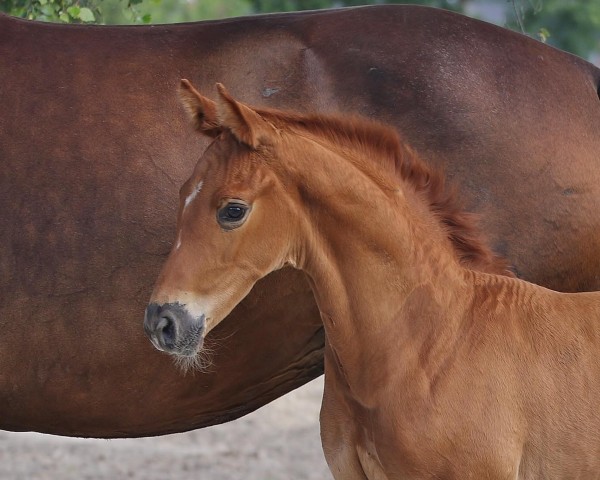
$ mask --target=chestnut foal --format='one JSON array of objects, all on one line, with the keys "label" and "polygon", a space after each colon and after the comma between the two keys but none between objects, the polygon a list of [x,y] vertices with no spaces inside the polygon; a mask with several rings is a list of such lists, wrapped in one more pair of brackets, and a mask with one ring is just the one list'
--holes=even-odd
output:
[{"label": "chestnut foal", "polygon": [[201,130],[216,138],[199,161],[192,176],[181,189],[177,240],[156,284],[145,318],[156,347],[191,359],[197,354],[207,333],[239,303],[261,277],[288,264],[306,272],[318,304],[326,334],[325,387],[321,416],[322,442],[326,458],[335,479],[597,479],[600,474],[600,293],[562,294],[506,276],[481,273],[465,267],[451,241],[452,229],[442,220],[444,204],[431,200],[445,196],[442,177],[428,169],[391,128],[363,120],[301,115],[271,110],[255,110],[233,99],[221,85],[216,105],[184,82],[184,100]]}]

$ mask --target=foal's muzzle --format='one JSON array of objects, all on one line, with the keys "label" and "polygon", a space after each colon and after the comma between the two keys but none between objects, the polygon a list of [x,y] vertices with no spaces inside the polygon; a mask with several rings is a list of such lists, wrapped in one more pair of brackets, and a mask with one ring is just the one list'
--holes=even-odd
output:
[{"label": "foal's muzzle", "polygon": [[188,311],[184,305],[177,303],[169,303],[160,305],[155,303],[150,303],[146,310],[144,322],[144,330],[156,348],[160,350],[174,355],[191,356],[195,355],[202,346],[205,327],[205,316],[193,317]]}]

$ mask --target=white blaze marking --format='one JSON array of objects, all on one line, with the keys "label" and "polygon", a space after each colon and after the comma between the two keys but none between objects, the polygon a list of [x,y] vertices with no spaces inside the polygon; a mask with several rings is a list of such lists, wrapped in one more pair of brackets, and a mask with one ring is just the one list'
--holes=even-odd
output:
[{"label": "white blaze marking", "polygon": [[203,181],[200,181],[193,190],[188,196],[185,200],[184,205],[184,209],[190,204],[201,190],[203,185]]},{"label": "white blaze marking", "polygon": [[[184,202],[184,211],[194,199],[201,190],[203,185],[203,181],[201,180],[192,191],[186,198]],[[179,232],[178,235],[176,243],[175,250],[178,250],[181,246],[181,232]]]}]

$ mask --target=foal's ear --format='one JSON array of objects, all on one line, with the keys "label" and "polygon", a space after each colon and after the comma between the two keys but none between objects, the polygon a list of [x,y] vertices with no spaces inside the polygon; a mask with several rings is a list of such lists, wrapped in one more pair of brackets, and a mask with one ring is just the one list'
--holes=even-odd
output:
[{"label": "foal's ear", "polygon": [[209,136],[214,137],[218,136],[223,130],[218,121],[216,106],[215,102],[201,95],[192,85],[187,79],[182,79],[180,84],[179,95],[181,102],[193,122],[195,129]]},{"label": "foal's ear", "polygon": [[219,95],[219,99],[217,103],[217,115],[221,126],[230,130],[239,141],[254,149],[267,142],[268,136],[274,132],[273,127],[255,111],[251,108],[237,101],[230,95],[222,84],[216,83]]}]

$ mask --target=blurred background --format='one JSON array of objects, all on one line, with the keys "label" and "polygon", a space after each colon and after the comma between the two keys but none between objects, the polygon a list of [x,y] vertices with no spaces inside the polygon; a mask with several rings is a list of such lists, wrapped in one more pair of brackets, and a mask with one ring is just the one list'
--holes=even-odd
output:
[{"label": "blurred background", "polygon": [[600,60],[600,0],[415,0],[408,2],[390,2],[379,0],[0,0],[0,11],[24,18],[35,20],[69,23],[136,24],[187,22],[257,14],[387,3],[408,3],[432,6],[451,10],[516,30],[599,64]]}]

